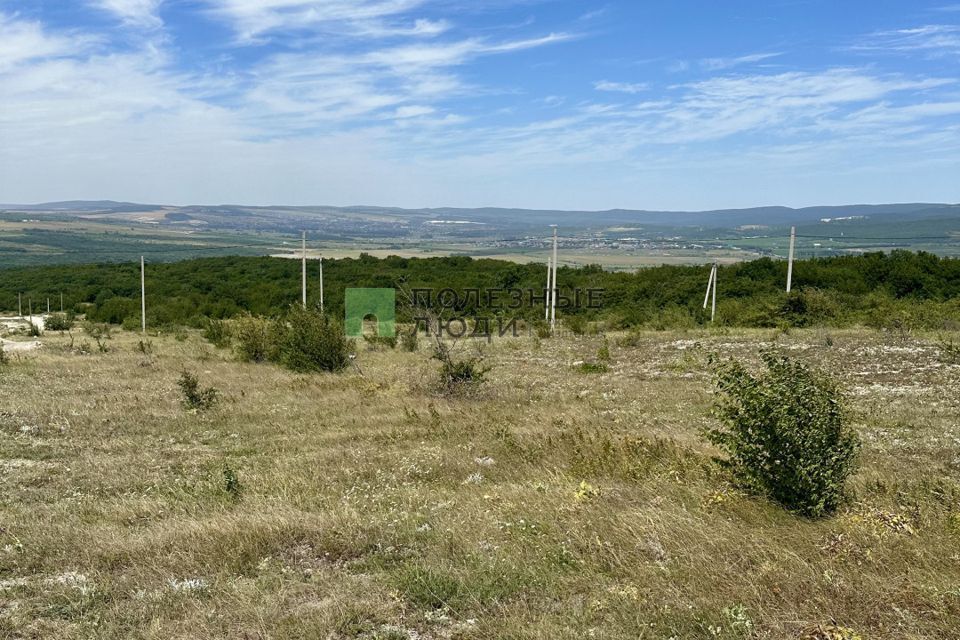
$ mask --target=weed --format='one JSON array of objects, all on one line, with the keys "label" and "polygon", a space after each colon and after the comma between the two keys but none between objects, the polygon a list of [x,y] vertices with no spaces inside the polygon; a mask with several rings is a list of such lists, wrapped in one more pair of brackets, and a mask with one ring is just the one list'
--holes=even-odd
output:
[{"label": "weed", "polygon": [[223,491],[231,497],[235,499],[240,497],[242,489],[238,474],[228,463],[225,463],[221,469],[222,477],[222,485]]},{"label": "weed", "polygon": [[937,347],[940,361],[946,364],[960,364],[960,343],[955,342],[953,338],[941,337],[938,340]]},{"label": "weed", "polygon": [[189,371],[184,370],[181,374],[178,385],[183,396],[183,405],[190,410],[203,411],[211,408],[217,401],[219,397],[219,391],[213,387],[201,389],[198,378]]},{"label": "weed", "polygon": [[401,335],[401,346],[404,351],[409,352],[416,352],[418,349],[419,338],[416,326],[415,326],[409,331],[404,331]]}]

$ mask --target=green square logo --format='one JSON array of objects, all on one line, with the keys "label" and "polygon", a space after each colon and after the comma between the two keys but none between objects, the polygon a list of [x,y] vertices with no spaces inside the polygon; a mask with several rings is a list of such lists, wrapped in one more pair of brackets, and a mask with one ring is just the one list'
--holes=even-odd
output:
[{"label": "green square logo", "polygon": [[396,295],[395,288],[346,288],[345,293],[345,332],[350,337],[363,337],[363,320],[373,315],[377,322],[377,335],[381,337],[395,337],[395,317]]}]

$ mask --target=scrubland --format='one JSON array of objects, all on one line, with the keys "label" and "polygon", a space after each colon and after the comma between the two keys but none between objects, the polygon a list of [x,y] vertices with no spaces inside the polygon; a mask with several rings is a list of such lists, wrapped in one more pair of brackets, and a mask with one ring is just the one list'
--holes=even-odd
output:
[{"label": "scrubland", "polygon": [[[40,350],[11,352],[0,372],[0,636],[18,638],[809,638],[957,638],[960,628],[960,366],[943,350],[936,335],[811,329],[656,332],[610,335],[607,367],[586,367],[602,346],[602,337],[502,338],[485,347],[488,381],[467,395],[437,392],[437,367],[423,342],[415,353],[360,343],[354,365],[343,373],[298,375],[269,364],[242,363],[193,332],[148,337],[117,330],[99,347],[76,330],[73,339],[47,331]],[[840,379],[864,447],[846,501],[835,515],[818,519],[801,518],[760,497],[742,494],[710,460],[717,453],[699,434],[713,423],[710,354],[756,362],[761,346],[774,346]],[[219,391],[218,403],[204,412],[184,408],[177,382],[184,369]]]}]

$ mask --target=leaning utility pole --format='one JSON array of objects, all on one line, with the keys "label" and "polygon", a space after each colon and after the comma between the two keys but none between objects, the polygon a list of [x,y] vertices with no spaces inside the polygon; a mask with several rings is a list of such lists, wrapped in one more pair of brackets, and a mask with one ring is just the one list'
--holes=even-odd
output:
[{"label": "leaning utility pole", "polygon": [[704,311],[707,307],[712,294],[712,301],[711,322],[714,321],[716,313],[716,285],[718,268],[718,264],[715,262],[711,270],[703,306]]},{"label": "leaning utility pole", "polygon": [[142,333],[146,334],[146,310],[145,287],[145,265],[144,256],[141,256],[141,325]]},{"label": "leaning utility pole", "polygon": [[716,313],[716,308],[717,288],[718,266],[715,262],[714,268],[712,299],[711,324],[715,321]]},{"label": "leaning utility pole", "polygon": [[551,331],[555,330],[556,316],[557,284],[557,263],[558,259],[557,255],[558,247],[557,228],[554,224],[553,245],[553,258],[552,263],[553,273],[551,293],[551,317],[550,319]]},{"label": "leaning utility pole", "polygon": [[306,270],[307,272],[306,263],[306,233],[304,230],[302,233],[302,304],[305,310],[307,306],[307,293]]},{"label": "leaning utility pole", "polygon": [[788,267],[786,289],[787,293],[791,292],[792,286],[792,276],[793,272],[794,256],[796,232],[796,228],[794,225],[791,229],[789,248]]}]

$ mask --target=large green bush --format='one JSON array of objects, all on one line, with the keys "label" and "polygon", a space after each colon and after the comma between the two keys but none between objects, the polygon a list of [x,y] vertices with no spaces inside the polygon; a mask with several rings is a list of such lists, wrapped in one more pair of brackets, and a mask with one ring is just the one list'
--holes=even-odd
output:
[{"label": "large green bush", "polygon": [[270,358],[272,349],[271,338],[271,324],[269,320],[246,314],[237,319],[233,328],[233,335],[235,342],[235,350],[238,357],[243,361],[256,362],[263,362]]},{"label": "large green bush", "polygon": [[349,366],[349,356],[354,343],[346,337],[342,324],[334,320],[329,316],[318,311],[304,309],[296,305],[290,308],[285,318],[274,323],[271,334],[275,351],[271,355],[277,362],[296,372],[339,371]]},{"label": "large green bush", "polygon": [[860,440],[846,419],[842,395],[835,381],[788,357],[765,351],[762,358],[766,370],[759,374],[752,373],[738,361],[727,361],[717,365],[716,372],[718,395],[715,412],[722,425],[707,432],[707,437],[728,455],[719,461],[744,488],[769,497],[791,510],[810,516],[819,516],[833,511],[842,499],[846,479],[854,470]]}]

